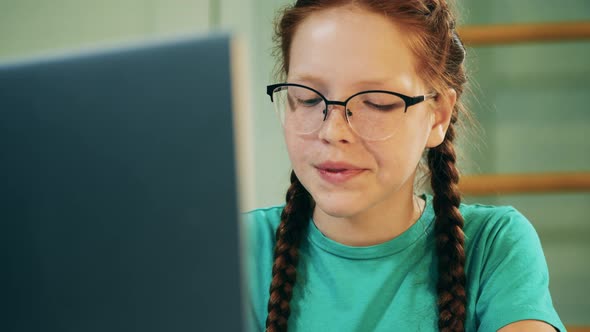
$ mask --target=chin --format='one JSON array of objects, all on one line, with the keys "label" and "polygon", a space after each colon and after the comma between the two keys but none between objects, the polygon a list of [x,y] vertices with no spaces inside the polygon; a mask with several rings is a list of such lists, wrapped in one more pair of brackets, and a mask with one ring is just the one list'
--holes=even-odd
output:
[{"label": "chin", "polygon": [[339,218],[345,218],[353,216],[359,213],[363,210],[363,202],[359,198],[345,197],[338,197],[339,195],[330,195],[327,197],[319,197],[319,199],[314,199],[316,204],[316,208],[318,208],[324,213],[332,217]]}]

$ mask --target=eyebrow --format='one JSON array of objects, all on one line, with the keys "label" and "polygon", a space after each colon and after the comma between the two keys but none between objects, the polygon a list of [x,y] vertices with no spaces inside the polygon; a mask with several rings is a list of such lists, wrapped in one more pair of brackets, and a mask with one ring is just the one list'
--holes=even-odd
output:
[{"label": "eyebrow", "polygon": [[[320,88],[324,87],[324,80],[320,77],[307,74],[301,75],[296,75],[292,77],[289,81],[303,81],[310,82],[313,84],[318,84]],[[354,82],[354,86],[369,85],[376,85],[383,86],[390,85],[391,82],[384,78],[382,79],[376,79],[356,81]]]},{"label": "eyebrow", "polygon": [[323,80],[321,78],[313,76],[314,75],[303,74],[305,75],[296,75],[287,81],[304,81],[313,82],[321,84],[323,83]]}]

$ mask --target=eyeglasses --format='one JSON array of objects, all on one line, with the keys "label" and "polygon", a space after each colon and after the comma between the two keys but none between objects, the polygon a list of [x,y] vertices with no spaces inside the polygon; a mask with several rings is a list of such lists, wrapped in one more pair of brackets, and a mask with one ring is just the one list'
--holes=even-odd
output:
[{"label": "eyeglasses", "polygon": [[311,134],[319,129],[328,116],[328,105],[335,105],[344,106],[347,122],[354,132],[365,140],[384,140],[394,135],[403,122],[407,108],[432,98],[436,97],[436,93],[412,97],[395,92],[379,90],[371,90],[359,92],[349,97],[344,101],[332,101],[327,99],[321,93],[314,89],[303,85],[291,83],[281,83],[267,86],[267,93],[270,97],[284,127],[300,134]]}]

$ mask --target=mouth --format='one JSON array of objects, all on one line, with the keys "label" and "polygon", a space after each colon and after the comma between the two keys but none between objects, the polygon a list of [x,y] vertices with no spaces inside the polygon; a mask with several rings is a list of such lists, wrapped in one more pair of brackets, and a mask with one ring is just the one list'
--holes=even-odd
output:
[{"label": "mouth", "polygon": [[366,169],[361,168],[351,165],[347,165],[340,163],[324,163],[315,167],[318,173],[323,180],[330,183],[337,184],[343,183],[348,181],[358,176],[363,173]]},{"label": "mouth", "polygon": [[337,173],[349,171],[352,169],[340,168],[318,168],[322,171],[334,173]]}]

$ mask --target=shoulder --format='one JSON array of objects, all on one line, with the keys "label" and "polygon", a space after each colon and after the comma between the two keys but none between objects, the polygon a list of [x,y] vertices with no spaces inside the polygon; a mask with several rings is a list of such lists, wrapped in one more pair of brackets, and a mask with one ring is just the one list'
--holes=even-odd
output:
[{"label": "shoulder", "polygon": [[[276,223],[280,222],[280,216],[283,210],[285,205],[284,204],[280,205],[277,205],[259,208],[248,211],[243,214],[249,222],[262,222],[266,221],[267,222]],[[258,220],[260,221],[253,221]]]},{"label": "shoulder", "polygon": [[260,255],[270,253],[272,253],[272,248],[274,247],[276,231],[281,221],[281,214],[284,208],[284,205],[277,205],[268,207],[260,208],[249,211],[242,214],[242,230],[244,234],[247,247],[249,252],[254,255]]},{"label": "shoulder", "polygon": [[500,227],[522,226],[530,223],[524,216],[522,213],[512,206],[499,206],[479,204],[466,204],[462,203],[460,207],[460,211],[464,218],[467,226],[483,227],[487,226]]},{"label": "shoulder", "polygon": [[275,243],[275,238],[276,230],[280,222],[280,217],[285,205],[278,205],[252,210],[242,214],[242,235],[244,240],[245,250],[242,254],[246,275],[246,296],[247,300],[246,305],[248,331],[259,331],[263,329],[264,320],[266,316],[266,305],[268,301],[268,288],[271,282],[273,258],[273,251]]},{"label": "shoulder", "polygon": [[523,241],[536,243],[540,241],[532,224],[522,213],[512,206],[497,206],[477,204],[462,204],[460,210],[465,222],[464,228],[466,245],[471,246],[477,244],[478,247],[486,247],[490,249],[494,248],[498,249],[511,247],[514,243]]},{"label": "shoulder", "polygon": [[547,268],[539,237],[531,222],[519,211],[511,206],[497,206],[475,204],[463,206],[461,210],[464,220],[465,247],[467,256],[467,272],[471,274],[470,277],[482,281],[493,277],[495,278],[523,272],[522,268],[525,263],[528,267],[529,273],[533,270],[546,272]]},{"label": "shoulder", "polygon": [[539,320],[563,330],[563,326],[553,306],[549,290],[549,274],[540,240],[531,222],[519,211],[511,206],[496,206],[476,204],[462,204],[460,210],[465,222],[464,226],[466,255],[467,259],[465,268],[469,283],[468,297],[477,321],[478,329],[486,331],[495,331],[508,324],[527,319]]},{"label": "shoulder", "polygon": [[243,213],[242,218],[245,229],[249,233],[255,233],[261,236],[270,232],[273,236],[280,223],[281,215],[285,205],[277,205],[275,206],[265,207],[256,209]]}]

